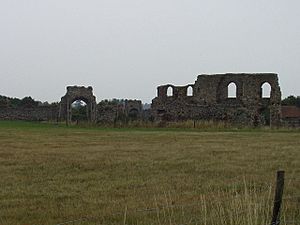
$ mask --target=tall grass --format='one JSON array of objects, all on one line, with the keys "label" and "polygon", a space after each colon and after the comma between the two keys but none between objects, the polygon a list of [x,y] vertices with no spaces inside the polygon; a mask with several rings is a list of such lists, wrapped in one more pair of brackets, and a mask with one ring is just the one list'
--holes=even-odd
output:
[{"label": "tall grass", "polygon": [[[188,202],[179,202],[182,196],[177,196],[176,193],[170,193],[166,192],[161,195],[154,196],[153,202],[146,208],[131,209],[126,206],[123,211],[114,212],[106,217],[97,216],[84,218],[80,224],[87,224],[95,222],[101,224],[128,224],[147,225],[151,224],[164,225],[181,225],[185,224],[204,225],[266,225],[270,224],[272,214],[273,198],[273,189],[271,185],[262,190],[251,183],[251,188],[245,182],[242,191],[238,187],[228,190],[201,194]],[[299,220],[299,215],[288,216],[285,209],[283,209],[281,225],[290,224],[292,220],[295,222]]]},{"label": "tall grass", "polygon": [[[0,224],[42,224],[49,225],[67,221],[76,220],[73,225],[82,224],[166,224],[170,225],[201,224],[264,224],[270,221],[276,170],[285,169],[288,176],[299,179],[287,180],[284,196],[300,195],[300,132],[273,132],[260,130],[236,131],[212,129],[208,132],[194,132],[202,129],[168,128],[127,128],[117,129],[113,128],[85,127],[17,122],[0,122]],[[299,198],[284,200],[282,215],[283,221],[300,221]],[[89,220],[77,220],[87,216]]]},{"label": "tall grass", "polygon": [[157,129],[155,128],[166,129],[179,129],[199,131],[222,131],[226,130],[233,131],[231,130],[248,131],[256,130],[269,131],[300,131],[300,128],[283,127],[285,126],[279,127],[262,126],[256,127],[237,124],[233,124],[225,121],[203,120],[195,120],[173,121],[161,121],[157,122],[138,120],[134,120],[132,121],[117,121],[113,123],[103,123],[93,124],[83,121],[78,124],[74,123],[70,126],[80,127],[86,127],[111,128],[123,128],[128,129],[134,128]]},{"label": "tall grass", "polygon": [[194,121],[196,120],[175,121],[164,121],[156,122],[137,120],[138,121],[134,121],[120,122],[120,121],[113,124],[100,124],[100,126],[112,126],[122,128],[170,128],[191,129],[220,129],[230,128],[235,127],[227,123],[222,121],[204,120],[200,120]]}]

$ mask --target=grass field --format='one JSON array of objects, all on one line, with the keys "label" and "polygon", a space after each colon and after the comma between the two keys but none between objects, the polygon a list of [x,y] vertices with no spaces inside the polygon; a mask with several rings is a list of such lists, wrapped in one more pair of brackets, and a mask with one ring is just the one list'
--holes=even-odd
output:
[{"label": "grass field", "polygon": [[138,224],[172,224],[259,225],[270,224],[276,174],[277,170],[282,169],[286,170],[286,177],[282,216],[282,224],[300,224],[300,166],[300,132],[289,130],[211,130],[205,133],[200,129],[113,129],[66,127],[58,125],[18,122],[2,122],[0,124],[0,224],[10,225],[47,224]]}]

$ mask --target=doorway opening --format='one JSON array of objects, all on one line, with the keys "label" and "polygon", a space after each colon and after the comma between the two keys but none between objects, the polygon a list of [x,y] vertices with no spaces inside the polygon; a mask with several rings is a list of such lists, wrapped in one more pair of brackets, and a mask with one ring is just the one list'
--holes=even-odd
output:
[{"label": "doorway opening", "polygon": [[88,120],[88,116],[87,103],[85,101],[81,100],[75,100],[71,105],[71,120],[72,122],[76,122],[78,124],[80,122],[87,122]]}]

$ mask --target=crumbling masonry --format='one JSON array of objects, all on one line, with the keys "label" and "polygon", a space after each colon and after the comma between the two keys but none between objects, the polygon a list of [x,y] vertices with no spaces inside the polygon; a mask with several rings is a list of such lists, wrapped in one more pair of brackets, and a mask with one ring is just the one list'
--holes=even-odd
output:
[{"label": "crumbling masonry", "polygon": [[71,123],[72,117],[72,110],[71,105],[74,101],[79,100],[80,100],[84,101],[87,105],[87,117],[89,122],[94,123],[96,122],[96,98],[93,94],[93,90],[91,86],[87,87],[69,86],[67,88],[67,93],[61,99],[59,111],[59,116],[58,116],[60,120],[66,120],[67,124]]},{"label": "crumbling masonry", "polygon": [[129,119],[133,120],[137,120],[142,119],[143,112],[142,111],[142,102],[139,100],[126,100],[123,104],[119,104],[107,102],[102,103],[97,105],[96,98],[93,94],[93,90],[91,86],[87,87],[81,86],[67,86],[67,93],[62,97],[59,105],[59,109],[58,120],[62,121],[66,121],[67,124],[70,124],[72,120],[72,103],[75,101],[80,100],[85,102],[87,108],[86,112],[87,114],[87,118],[90,123],[113,123],[119,118],[121,114]]},{"label": "crumbling masonry", "polygon": [[[165,120],[174,121],[191,119],[196,120],[218,120],[245,125],[279,125],[281,116],[281,92],[279,87],[277,74],[271,73],[263,73],[251,74],[243,73],[239,74],[229,73],[227,74],[203,75],[199,75],[195,83],[184,86],[163,85],[157,88],[158,93],[157,97],[153,99],[151,108],[154,119],[158,121]],[[262,93],[262,85],[268,83],[271,87],[270,98],[263,98]],[[230,84],[236,87],[236,92],[234,97],[228,96],[228,88]],[[169,97],[167,93],[168,89],[172,89]],[[189,87],[192,94],[188,95]]]},{"label": "crumbling masonry", "polygon": [[[279,87],[277,74],[271,73],[258,73],[254,74],[242,73],[239,74],[229,73],[227,74],[199,75],[194,84],[190,84],[183,86],[164,85],[157,88],[158,92],[157,96],[152,101],[151,109],[143,110],[141,101],[137,100],[129,100],[118,102],[103,101],[97,104],[92,87],[68,86],[66,94],[61,99],[60,103],[47,106],[35,106],[28,108],[24,107],[16,108],[4,107],[0,108],[0,119],[23,120],[49,120],[66,121],[68,125],[72,120],[72,103],[77,100],[82,100],[87,104],[86,108],[87,118],[90,123],[113,123],[121,119],[125,121],[132,120],[171,121],[190,120],[212,120],[251,126],[262,125],[279,125],[281,121],[281,92]],[[267,83],[271,88],[270,94],[267,98],[262,95],[262,86]],[[235,92],[233,96],[230,96],[228,91],[230,86],[235,87]]]}]

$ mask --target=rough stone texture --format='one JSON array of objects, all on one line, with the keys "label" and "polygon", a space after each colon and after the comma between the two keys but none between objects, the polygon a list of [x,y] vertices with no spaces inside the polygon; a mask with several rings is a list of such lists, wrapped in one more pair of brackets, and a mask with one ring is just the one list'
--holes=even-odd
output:
[{"label": "rough stone texture", "polygon": [[80,86],[68,86],[67,89],[67,93],[61,99],[59,113],[59,119],[62,120],[66,120],[67,124],[71,123],[72,115],[71,105],[75,100],[80,100],[84,101],[87,105],[87,115],[88,121],[94,123],[97,121],[96,98],[93,94],[93,90],[91,86],[87,87]]},{"label": "rough stone texture", "polygon": [[118,104],[106,103],[99,103],[97,106],[97,122],[100,123],[111,123],[115,122],[116,119],[118,115],[119,110],[119,106]]},{"label": "rough stone texture", "polygon": [[[261,125],[270,123],[272,125],[279,125],[281,116],[281,92],[279,87],[277,74],[271,73],[263,73],[249,74],[245,73],[239,74],[227,73],[229,74],[199,75],[195,83],[184,86],[163,85],[157,88],[158,96],[152,100],[152,115],[156,121],[165,120],[184,120],[189,119],[218,120],[245,125]],[[271,94],[270,98],[262,98],[262,86],[265,82],[269,83],[271,87]],[[228,85],[233,82],[236,86],[236,98],[228,98]],[[187,96],[187,88],[192,86],[193,92],[192,96]],[[167,95],[168,88],[173,88],[173,93],[172,97]]]},{"label": "rough stone texture", "polygon": [[126,100],[125,102],[103,101],[96,105],[96,98],[93,94],[93,89],[91,87],[67,86],[67,93],[61,98],[61,102],[57,105],[41,106],[36,106],[29,108],[22,107],[18,108],[14,108],[0,107],[0,119],[13,120],[20,120],[43,121],[53,120],[66,121],[68,125],[72,119],[72,114],[71,105],[74,101],[79,100],[84,101],[87,105],[87,117],[89,122],[96,123],[113,123],[119,120],[125,122],[129,119],[134,120],[143,118],[142,102],[139,100]]},{"label": "rough stone texture", "polygon": [[[89,121],[93,123],[124,121],[145,119],[159,121],[174,121],[191,119],[196,120],[219,120],[242,125],[279,125],[281,118],[281,92],[279,87],[277,74],[272,73],[242,74],[232,74],[199,75],[194,84],[189,84],[185,86],[174,86],[170,84],[157,87],[158,96],[152,100],[152,105],[150,110],[143,110],[141,100],[127,100],[124,102],[115,102],[103,101],[96,105],[96,97],[94,96],[92,87],[67,86],[67,94],[61,98],[59,107],[55,105],[47,106],[36,106],[32,108],[0,108],[0,119],[33,120],[65,120],[68,124],[72,118],[71,104],[77,100],[83,100],[87,105],[87,116]],[[262,98],[262,86],[265,82],[269,83],[271,87],[271,93],[270,98]],[[233,82],[236,86],[236,98],[228,98],[228,86]],[[168,87],[173,90],[172,95],[168,97]],[[188,96],[188,89],[192,89],[192,94]]]},{"label": "rough stone texture", "polygon": [[120,121],[134,120],[138,120],[143,118],[143,114],[142,103],[140,100],[125,100],[125,102],[123,103],[106,102],[102,102],[97,105],[97,122],[100,123],[110,123],[115,122],[119,120]]},{"label": "rough stone texture", "polygon": [[125,115],[130,119],[134,120],[138,119],[142,119],[143,114],[142,103],[140,100],[126,100],[125,103]]},{"label": "rough stone texture", "polygon": [[0,119],[3,120],[16,120],[35,121],[55,121],[57,120],[58,112],[58,106],[54,105],[49,105],[51,106],[39,106],[31,108],[0,108]]}]

